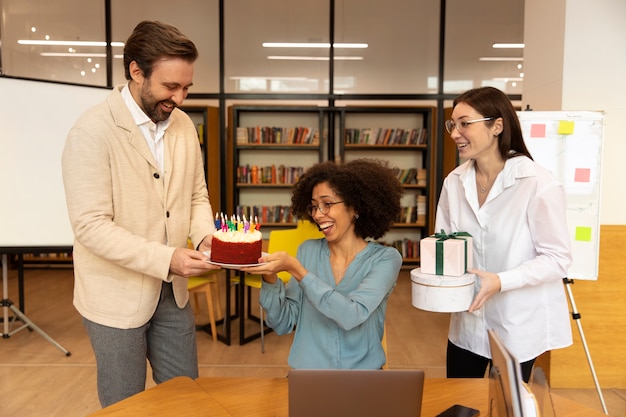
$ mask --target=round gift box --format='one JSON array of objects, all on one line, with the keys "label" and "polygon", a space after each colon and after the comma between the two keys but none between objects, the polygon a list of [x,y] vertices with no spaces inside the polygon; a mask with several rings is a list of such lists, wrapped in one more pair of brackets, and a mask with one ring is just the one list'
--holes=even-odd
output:
[{"label": "round gift box", "polygon": [[412,305],[418,309],[435,312],[454,312],[467,311],[474,297],[474,288],[475,274],[465,274],[461,276],[448,276],[428,274],[421,273],[420,268],[412,269],[410,273],[412,284]]}]

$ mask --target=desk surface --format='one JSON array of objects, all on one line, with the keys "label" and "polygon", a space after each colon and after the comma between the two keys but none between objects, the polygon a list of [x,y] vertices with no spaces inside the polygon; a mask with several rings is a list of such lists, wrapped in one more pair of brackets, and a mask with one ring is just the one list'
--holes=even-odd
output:
[{"label": "desk surface", "polygon": [[[269,416],[288,417],[287,378],[201,378],[194,380],[184,377],[178,377],[90,415],[92,417],[112,416],[121,417],[149,416],[154,417],[178,415],[191,417],[208,416],[249,416],[262,417]],[[487,416],[488,391],[489,387],[488,379],[435,379],[427,378],[425,382],[421,417],[433,417],[450,406],[457,403],[481,410],[481,416]],[[558,417],[606,417],[605,414],[557,395],[552,395],[556,411]]]}]

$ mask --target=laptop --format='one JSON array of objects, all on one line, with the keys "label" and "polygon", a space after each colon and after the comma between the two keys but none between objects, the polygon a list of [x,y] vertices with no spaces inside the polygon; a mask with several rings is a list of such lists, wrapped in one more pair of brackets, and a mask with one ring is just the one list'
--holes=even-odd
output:
[{"label": "laptop", "polygon": [[292,369],[288,375],[288,391],[289,417],[379,417],[383,416],[404,417],[420,417],[424,380],[424,372],[420,370],[319,370]]}]

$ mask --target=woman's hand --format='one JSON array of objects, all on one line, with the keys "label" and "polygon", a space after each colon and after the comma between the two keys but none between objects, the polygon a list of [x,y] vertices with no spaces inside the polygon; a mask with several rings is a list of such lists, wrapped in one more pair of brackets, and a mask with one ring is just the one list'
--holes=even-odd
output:
[{"label": "woman's hand", "polygon": [[495,273],[487,272],[474,269],[470,269],[466,272],[474,274],[481,280],[481,284],[480,289],[469,308],[468,311],[471,312],[475,311],[481,308],[488,299],[495,294],[500,292],[501,288],[501,282],[499,276]]},{"label": "woman's hand", "polygon": [[276,275],[278,272],[285,271],[291,274],[299,281],[305,276],[307,272],[297,259],[291,256],[287,253],[283,251],[280,251],[260,257],[259,261],[262,265],[250,267],[244,267],[240,269],[247,273],[263,275],[264,280],[267,282],[272,283],[276,282]]}]

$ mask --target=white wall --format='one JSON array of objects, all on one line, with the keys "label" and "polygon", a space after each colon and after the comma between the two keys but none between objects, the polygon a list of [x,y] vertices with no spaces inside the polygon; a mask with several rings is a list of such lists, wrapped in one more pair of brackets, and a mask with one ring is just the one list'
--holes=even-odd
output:
[{"label": "white wall", "polygon": [[[525,19],[525,76],[522,108],[528,104],[535,110],[581,110],[604,111],[605,117],[600,224],[626,224],[626,211],[623,206],[626,193],[626,182],[617,174],[624,165],[623,115],[626,111],[626,51],[624,44],[626,37],[626,2],[622,0],[557,0],[549,2],[542,0],[526,0]],[[560,75],[554,70],[562,68]]]}]

